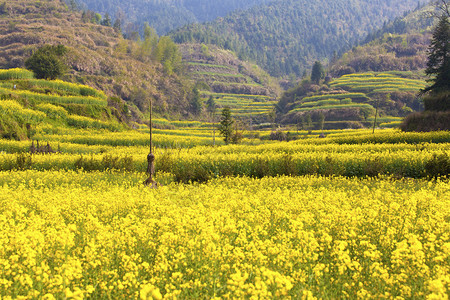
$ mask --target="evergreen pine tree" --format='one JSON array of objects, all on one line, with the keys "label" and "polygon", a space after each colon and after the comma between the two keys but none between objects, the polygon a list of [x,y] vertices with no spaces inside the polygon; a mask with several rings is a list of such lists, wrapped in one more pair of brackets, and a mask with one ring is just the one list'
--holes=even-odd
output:
[{"label": "evergreen pine tree", "polygon": [[106,13],[104,18],[101,22],[101,25],[110,27],[112,26],[112,22],[110,17],[108,13]]},{"label": "evergreen pine tree", "polygon": [[321,79],[322,79],[325,77],[325,73],[324,69],[322,65],[319,61],[316,61],[313,66],[312,68],[311,75],[311,81],[317,84],[319,84]]},{"label": "evergreen pine tree", "polygon": [[450,90],[450,27],[449,18],[444,14],[440,17],[439,22],[433,32],[433,35],[429,49],[427,67],[425,73],[430,76],[434,75],[436,77],[431,81],[435,82],[430,86],[426,88],[421,92],[437,92]]},{"label": "evergreen pine tree", "polygon": [[224,140],[226,144],[230,143],[232,139],[233,129],[232,125],[233,127],[234,120],[233,120],[231,115],[231,111],[229,107],[224,107],[222,111],[221,122],[220,120],[219,129],[220,133],[224,136]]},{"label": "evergreen pine tree", "polygon": [[199,90],[195,87],[193,90],[193,96],[191,100],[191,110],[193,114],[198,115],[201,113],[203,106]]},{"label": "evergreen pine tree", "polygon": [[206,103],[207,109],[208,112],[212,115],[214,115],[216,110],[216,104],[212,95],[211,95],[207,101]]}]

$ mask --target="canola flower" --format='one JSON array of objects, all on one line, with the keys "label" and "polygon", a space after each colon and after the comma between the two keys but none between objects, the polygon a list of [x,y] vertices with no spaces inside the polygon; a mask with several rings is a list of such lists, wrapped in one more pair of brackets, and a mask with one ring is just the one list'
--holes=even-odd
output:
[{"label": "canola flower", "polygon": [[244,177],[216,179],[204,184],[167,184],[153,191],[141,186],[142,173],[121,173],[57,171],[28,171],[0,172],[0,296],[4,299],[41,298],[45,299],[120,298],[150,299],[247,298],[255,299],[372,298],[404,299],[409,298],[445,299],[449,297],[450,277],[450,185],[447,178],[432,181],[405,179],[399,181],[389,177],[365,179],[311,176],[295,177],[284,176],[255,179]]},{"label": "canola flower", "polygon": [[[203,181],[222,176],[247,176],[258,177],[284,175],[306,175],[310,174],[354,176],[376,176],[380,174],[419,178],[438,175],[446,176],[444,169],[435,174],[428,172],[436,166],[440,167],[436,157],[450,158],[450,143],[392,144],[313,144],[297,142],[278,142],[259,145],[231,145],[220,147],[201,146],[185,149],[169,149],[159,148],[155,150],[157,172],[173,173],[178,181]],[[28,168],[38,170],[72,170],[76,169],[93,170],[120,169],[128,171],[145,171],[147,166],[146,157],[149,151],[147,146],[116,147],[99,145],[86,145],[67,143],[51,143],[52,147],[60,149],[63,153],[50,155],[34,155],[29,157],[30,163],[25,166],[19,164],[21,158],[16,154],[0,153],[0,170],[11,170]],[[26,152],[31,142],[0,141],[0,151],[5,148],[9,152]]]}]

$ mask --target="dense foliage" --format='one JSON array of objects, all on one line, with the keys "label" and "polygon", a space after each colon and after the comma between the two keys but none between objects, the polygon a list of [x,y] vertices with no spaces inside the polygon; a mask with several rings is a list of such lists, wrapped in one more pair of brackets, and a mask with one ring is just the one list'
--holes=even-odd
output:
[{"label": "dense foliage", "polygon": [[268,0],[228,0],[220,1],[198,0],[173,0],[169,1],[147,0],[134,0],[125,2],[117,0],[77,0],[81,9],[87,8],[94,11],[115,16],[115,18],[123,18],[122,22],[125,25],[123,29],[127,32],[135,30],[134,28],[141,28],[145,22],[149,22],[150,25],[157,30],[158,34],[164,34],[169,31],[190,23],[210,21],[218,17],[222,17],[233,11],[247,8],[256,5],[268,2]]},{"label": "dense foliage", "polygon": [[208,44],[214,44],[236,51],[241,57],[253,60],[266,69],[272,75],[278,76],[293,73],[301,75],[305,70],[309,70],[315,60],[331,57],[334,51],[351,46],[361,39],[371,30],[381,25],[388,19],[380,18],[380,11],[385,18],[394,17],[404,11],[415,7],[417,1],[336,1],[331,2],[321,1],[291,0],[287,1],[274,1],[268,4],[255,7],[245,11],[233,13],[226,17],[207,24],[187,26],[170,34],[176,42],[202,42]]},{"label": "dense foliage", "polygon": [[67,52],[66,46],[60,45],[55,46],[49,45],[44,45],[36,50],[25,62],[25,65],[28,69],[33,71],[37,79],[45,79],[54,80],[63,75],[66,68],[63,62],[62,58]]},{"label": "dense foliage", "polygon": [[[430,92],[437,93],[446,91],[450,91],[450,25],[449,16],[443,14],[440,18],[438,23],[433,31],[433,35],[429,49],[427,66],[425,73],[430,76],[434,76],[432,85],[424,89],[424,92]],[[450,102],[448,98],[446,102]],[[450,109],[450,103],[449,105],[448,109]]]}]

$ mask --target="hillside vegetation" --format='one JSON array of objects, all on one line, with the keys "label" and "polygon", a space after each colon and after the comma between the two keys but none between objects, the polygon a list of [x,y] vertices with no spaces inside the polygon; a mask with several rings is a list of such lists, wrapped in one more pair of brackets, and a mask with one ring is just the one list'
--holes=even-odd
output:
[{"label": "hillside vegetation", "polygon": [[[316,85],[306,81],[284,93],[277,105],[280,112],[281,122],[298,124],[303,127],[318,128],[320,117],[324,118],[324,128],[356,128],[372,126],[376,113],[377,117],[377,124],[394,122],[397,126],[402,117],[413,111],[419,110],[424,107],[416,96],[420,89],[426,86],[425,81],[420,79],[410,79],[411,73],[397,71],[399,72],[356,73],[343,76],[331,81],[326,85]],[[308,119],[315,123],[308,125]]]},{"label": "hillside vegetation", "polygon": [[187,24],[200,22],[211,21],[218,17],[223,17],[227,14],[234,11],[248,8],[260,4],[269,2],[271,0],[225,0],[221,1],[199,0],[172,0],[168,1],[148,0],[131,0],[126,2],[117,0],[78,0],[79,6],[82,9],[86,8],[102,14],[103,15],[108,14],[116,18],[121,18],[126,32],[141,27],[147,21],[151,26],[157,30],[158,34],[164,34],[172,30]]},{"label": "hillside vegetation", "polygon": [[437,18],[430,17],[437,9],[434,5],[429,4],[383,25],[381,29],[375,31],[368,36],[365,44],[355,47],[338,58],[333,58],[328,66],[326,80],[319,84],[314,84],[304,81],[296,87],[289,90],[281,97],[277,106],[280,112],[280,121],[288,123],[296,123],[308,128],[306,119],[312,118],[312,123],[309,127],[318,127],[320,118],[325,118],[325,128],[361,127],[374,126],[375,111],[377,111],[377,125],[390,126],[398,126],[402,118],[413,112],[421,111],[424,107],[419,91],[427,86],[425,72],[432,27]]},{"label": "hillside vegetation", "polygon": [[267,122],[268,116],[273,109],[276,97],[281,93],[281,89],[276,80],[256,65],[240,60],[234,53],[229,50],[225,50],[213,45],[207,46],[203,44],[181,44],[180,47],[186,67],[186,70],[190,77],[197,85],[200,91],[203,102],[206,104],[211,97],[215,104],[215,114],[220,115],[222,108],[229,107],[234,117],[247,121],[251,120],[255,123]]},{"label": "hillside vegetation", "polygon": [[[146,111],[150,99],[153,99],[155,111],[162,114],[169,113],[175,115],[180,114],[187,115],[190,93],[192,88],[176,73],[168,73],[160,61],[145,54],[142,44],[125,40],[112,27],[99,25],[83,19],[81,12],[72,12],[60,0],[37,1],[11,0],[4,3],[4,8],[0,15],[0,68],[10,68],[23,67],[25,61],[35,49],[45,44],[57,45],[61,44],[67,46],[68,52],[65,57],[65,62],[69,69],[67,73],[62,79],[86,85],[102,90],[109,96],[117,96],[127,101],[134,119],[138,120],[142,117],[138,109],[133,108],[135,104],[142,111]],[[159,39],[165,42],[168,39]]]},{"label": "hillside vegetation", "polygon": [[129,113],[127,106],[121,106],[120,111],[113,106],[120,107],[120,103],[117,98],[116,103],[108,103],[107,97],[103,92],[85,85],[75,84],[58,80],[51,81],[34,79],[34,74],[28,70],[20,69],[10,69],[8,70],[0,70],[0,136],[3,138],[20,140],[34,137],[34,135],[45,128],[64,128],[68,127],[105,129],[109,131],[119,131],[127,127],[124,123],[129,120],[125,119]]},{"label": "hillside vegetation", "polygon": [[334,77],[357,72],[364,72],[373,71],[377,72],[388,71],[413,71],[419,76],[424,74],[420,71],[425,69],[427,60],[427,50],[430,43],[432,26],[437,20],[431,16],[436,9],[434,5],[430,4],[422,7],[404,16],[387,23],[381,28],[372,32],[368,35],[364,44],[356,47],[331,61],[329,72]]},{"label": "hillside vegetation", "polygon": [[196,42],[217,45],[226,49],[231,49],[238,53],[240,58],[252,60],[269,72],[271,75],[278,76],[290,74],[302,75],[304,71],[309,69],[314,61],[331,57],[335,51],[348,48],[362,39],[371,31],[382,25],[386,21],[416,7],[418,2],[414,0],[391,1],[341,0],[331,2],[325,1],[289,0],[285,1],[273,1],[265,5],[260,5],[244,11],[235,12],[224,18],[220,18],[210,23],[188,25],[170,34],[177,43]]}]

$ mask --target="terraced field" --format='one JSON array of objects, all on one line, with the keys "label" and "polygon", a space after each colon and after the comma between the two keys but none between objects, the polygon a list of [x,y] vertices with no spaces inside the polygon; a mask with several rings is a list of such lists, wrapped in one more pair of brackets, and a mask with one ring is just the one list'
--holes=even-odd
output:
[{"label": "terraced field", "polygon": [[33,73],[23,69],[10,69],[8,70],[0,70],[0,133],[5,136],[19,138],[29,137],[38,125],[43,123],[58,124],[62,126],[72,126],[78,128],[102,128],[115,131],[120,131],[123,127],[112,114],[111,110],[107,106],[107,97],[103,92],[84,85],[70,83],[57,80],[53,81],[39,80],[33,78]]},{"label": "terraced field", "polygon": [[329,84],[330,90],[313,95],[307,96],[300,99],[293,103],[292,107],[286,119],[297,120],[304,118],[309,114],[313,117],[313,121],[317,123],[320,115],[325,117],[324,128],[333,128],[348,124],[355,124],[358,126],[372,126],[375,117],[376,107],[378,107],[377,126],[388,127],[394,127],[398,125],[402,117],[420,107],[420,102],[416,96],[420,89],[425,87],[427,83],[423,80],[407,78],[413,74],[406,72],[394,72],[390,73],[365,73],[345,75],[330,82]]},{"label": "terraced field", "polygon": [[400,77],[397,75],[385,73],[363,73],[361,74],[353,74],[345,75],[331,82],[330,85],[335,88],[342,88],[347,90],[356,92],[373,93],[403,91],[409,91],[416,92],[425,87],[426,85],[425,81]]},{"label": "terraced field", "polygon": [[183,58],[187,63],[187,69],[193,82],[197,83],[205,101],[212,95],[216,103],[220,109],[226,106],[230,107],[234,117],[247,120],[252,119],[258,122],[267,122],[267,116],[273,108],[277,94],[275,90],[279,88],[268,75],[257,67],[248,63],[241,61],[231,52],[210,45],[211,49],[204,45],[188,44],[190,45],[181,45],[181,50],[183,54]]},{"label": "terraced field", "polygon": [[209,96],[213,97],[215,102],[219,109],[216,113],[220,116],[220,108],[226,107],[230,108],[233,116],[239,118],[257,118],[263,116],[268,116],[271,111],[273,111],[276,101],[273,101],[269,96],[253,95],[244,95],[217,93],[204,93],[205,101]]}]

